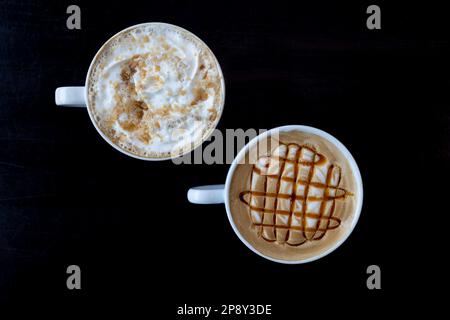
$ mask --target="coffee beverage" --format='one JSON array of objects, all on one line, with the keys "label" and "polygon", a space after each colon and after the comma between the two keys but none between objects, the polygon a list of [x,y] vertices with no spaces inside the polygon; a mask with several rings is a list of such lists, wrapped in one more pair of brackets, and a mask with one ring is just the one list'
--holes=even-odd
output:
[{"label": "coffee beverage", "polygon": [[296,264],[309,262],[321,258],[338,248],[348,237],[356,225],[362,209],[363,193],[362,181],[358,166],[349,151],[335,138],[319,129],[300,125],[289,125],[272,129],[251,140],[238,154],[231,165],[224,185],[212,185],[190,188],[186,196],[191,203],[203,204],[224,203],[229,221],[237,236],[249,249],[263,257],[278,263]]},{"label": "coffee beverage", "polygon": [[357,189],[356,177],[346,157],[337,146],[321,136],[300,131],[293,130],[281,132],[276,136],[269,136],[247,150],[246,163],[238,163],[232,176],[229,191],[229,207],[234,224],[244,239],[257,251],[264,255],[278,260],[295,261],[306,260],[326,252],[345,239],[353,228],[356,213]]},{"label": "coffee beverage", "polygon": [[224,83],[219,64],[210,49],[199,39],[188,31],[172,25],[160,23],[148,23],[126,29],[109,40],[98,52],[88,74],[88,104],[91,116],[99,129],[111,142],[123,150],[139,157],[150,158],[167,158],[183,154],[200,145],[212,132],[220,118],[224,102]]}]

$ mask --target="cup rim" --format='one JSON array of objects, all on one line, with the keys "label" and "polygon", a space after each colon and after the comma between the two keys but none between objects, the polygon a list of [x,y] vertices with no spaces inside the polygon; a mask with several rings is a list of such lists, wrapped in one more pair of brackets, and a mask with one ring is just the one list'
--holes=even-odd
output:
[{"label": "cup rim", "polygon": [[[224,194],[225,205],[228,219],[234,231],[240,240],[252,251],[258,255],[271,261],[284,264],[303,264],[317,260],[329,254],[335,250],[343,243],[344,243],[353,231],[359,219],[361,213],[363,200],[363,188],[362,179],[359,168],[355,160],[349,151],[340,141],[330,134],[322,130],[310,126],[302,125],[287,125],[285,126],[277,127],[269,130],[259,135],[254,138],[240,150],[230,166],[225,183]],[[276,131],[281,132],[294,131],[294,130],[317,135],[325,139],[336,146],[342,153],[347,160],[353,172],[356,183],[356,187],[358,196],[355,209],[355,213],[349,231],[324,252],[309,258],[300,260],[286,260],[273,258],[262,253],[257,250],[245,239],[237,228],[231,215],[229,193],[232,177],[240,159],[244,157],[248,149],[252,147],[259,141]]]},{"label": "cup rim", "polygon": [[[111,146],[115,149],[126,155],[140,160],[151,161],[162,161],[174,159],[181,157],[193,151],[202,145],[206,141],[211,138],[213,133],[221,119],[225,104],[225,98],[226,94],[225,89],[225,81],[221,67],[217,58],[207,44],[195,34],[188,30],[173,24],[162,22],[147,22],[133,25],[121,30],[106,40],[96,53],[89,66],[85,81],[84,96],[89,116],[95,128],[102,138]],[[219,74],[221,82],[222,92],[220,111],[217,118],[215,125],[210,128],[209,132],[191,148],[174,156],[155,158],[140,156],[122,148],[111,141],[109,137],[100,129],[95,120],[89,105],[88,95],[89,88],[88,84],[90,74],[99,54],[103,51],[104,47],[108,44],[115,38],[119,36],[123,33],[135,28],[137,28],[146,25],[155,25],[165,26],[179,30],[188,34],[201,43],[211,54],[216,64]]]}]

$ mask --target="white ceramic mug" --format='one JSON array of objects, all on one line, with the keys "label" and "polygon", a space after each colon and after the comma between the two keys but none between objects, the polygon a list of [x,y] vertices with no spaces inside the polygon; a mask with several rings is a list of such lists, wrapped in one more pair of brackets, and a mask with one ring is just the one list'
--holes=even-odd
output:
[{"label": "white ceramic mug", "polygon": [[[233,161],[228,172],[225,184],[219,185],[212,185],[190,188],[187,194],[188,199],[191,203],[200,204],[213,204],[224,203],[229,221],[234,231],[242,242],[250,249],[257,254],[265,258],[275,262],[289,264],[297,264],[309,262],[316,260],[327,255],[336,249],[346,240],[353,230],[359,218],[362,207],[363,197],[363,190],[362,181],[359,169],[353,157],[345,146],[333,136],[321,130],[312,127],[300,125],[290,125],[272,129],[261,134],[253,139],[241,150]],[[250,148],[267,137],[277,132],[288,132],[291,131],[298,131],[313,134],[323,138],[337,147],[347,160],[355,178],[357,199],[356,197],[355,213],[351,222],[348,232],[344,235],[326,251],[307,259],[294,261],[277,259],[264,255],[253,247],[241,234],[235,224],[230,209],[230,203],[229,194],[232,177],[236,168],[239,163],[243,163],[245,155]]]},{"label": "white ceramic mug", "polygon": [[[87,108],[91,120],[98,133],[113,147],[117,150],[127,155],[138,159],[154,161],[172,159],[183,155],[190,152],[200,145],[203,141],[207,140],[213,131],[212,129],[208,136],[204,136],[201,141],[184,152],[176,154],[175,156],[163,157],[159,158],[143,157],[139,156],[119,147],[110,140],[100,129],[97,125],[91,110],[88,104],[88,99],[89,77],[97,59],[103,48],[115,38],[131,29],[148,25],[164,25],[174,29],[177,29],[188,34],[202,43],[210,51],[212,56],[214,57],[221,80],[221,84],[223,91],[222,105],[219,107],[222,111],[225,98],[225,87],[223,75],[219,63],[212,52],[203,41],[190,32],[180,27],[171,24],[156,22],[149,22],[151,23],[146,23],[135,25],[120,31],[109,39],[106,42],[99,50],[93,59],[88,70],[85,82],[85,86],[70,86],[57,88],[55,92],[55,102],[57,106],[72,107],[78,107]],[[221,112],[218,116],[220,121]]]}]

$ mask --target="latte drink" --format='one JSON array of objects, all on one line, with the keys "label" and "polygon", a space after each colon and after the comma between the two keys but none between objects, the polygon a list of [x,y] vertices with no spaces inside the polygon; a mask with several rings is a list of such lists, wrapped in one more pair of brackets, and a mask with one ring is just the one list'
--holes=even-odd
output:
[{"label": "latte drink", "polygon": [[[274,139],[269,137],[271,143],[260,143],[249,148],[246,157],[249,161],[238,164],[232,176],[229,191],[229,206],[233,222],[241,235],[254,249],[266,256],[276,259],[290,261],[306,260],[323,254],[344,240],[351,231],[355,222],[357,194],[356,177],[346,157],[336,145],[322,137],[314,134],[294,130],[282,132]],[[260,145],[270,146],[262,151],[257,147]]]},{"label": "latte drink", "polygon": [[173,157],[188,152],[202,143],[212,132],[220,118],[224,102],[224,83],[219,64],[210,49],[199,39],[188,31],[172,25],[160,23],[148,23],[126,29],[109,40],[98,52],[88,74],[88,102],[90,114],[102,134],[116,146],[128,153],[140,157],[155,159]]}]

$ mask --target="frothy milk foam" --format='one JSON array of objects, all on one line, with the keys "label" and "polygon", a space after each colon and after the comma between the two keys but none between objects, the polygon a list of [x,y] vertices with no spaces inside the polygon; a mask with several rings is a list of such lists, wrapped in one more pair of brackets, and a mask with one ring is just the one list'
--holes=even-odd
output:
[{"label": "frothy milk foam", "polygon": [[171,157],[193,149],[209,136],[219,120],[222,111],[224,98],[224,87],[220,67],[214,55],[202,41],[187,31],[172,25],[152,23],[141,25],[125,30],[108,41],[97,55],[89,75],[89,106],[94,119],[101,131],[117,146],[140,157],[157,158]]},{"label": "frothy milk foam", "polygon": [[236,227],[249,244],[259,252],[271,258],[289,261],[306,260],[325,252],[350,233],[356,213],[357,185],[355,175],[345,156],[335,145],[323,138],[313,134],[294,130],[287,132],[282,132],[269,143],[261,143],[268,148],[259,150],[257,145],[247,151],[249,159],[247,163],[238,164],[232,177],[229,194],[230,210]]}]

